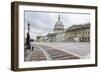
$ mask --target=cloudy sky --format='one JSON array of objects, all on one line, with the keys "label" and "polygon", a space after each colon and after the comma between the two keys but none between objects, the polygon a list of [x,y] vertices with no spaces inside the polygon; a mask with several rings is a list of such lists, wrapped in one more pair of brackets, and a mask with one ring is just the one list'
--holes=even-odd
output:
[{"label": "cloudy sky", "polygon": [[35,39],[37,35],[38,36],[42,36],[45,35],[50,32],[53,32],[53,28],[58,19],[58,15],[60,15],[60,19],[62,22],[64,26],[64,28],[67,28],[73,25],[82,24],[90,22],[90,17],[91,19],[90,15],[91,16],[90,14],[86,14],[72,13],[61,13],[47,12],[38,12],[34,11],[36,12],[32,11],[25,11],[24,13],[25,17],[24,15],[25,19],[25,36],[26,38],[27,28],[28,21],[30,24],[30,32],[31,38]]}]

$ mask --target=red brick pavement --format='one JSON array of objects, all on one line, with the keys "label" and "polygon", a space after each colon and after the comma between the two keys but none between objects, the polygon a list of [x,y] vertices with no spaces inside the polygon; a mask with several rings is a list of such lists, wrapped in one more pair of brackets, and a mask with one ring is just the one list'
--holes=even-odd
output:
[{"label": "red brick pavement", "polygon": [[45,50],[46,54],[47,52],[50,58],[51,56],[51,60],[65,60],[76,59],[80,59],[80,58],[69,53],[56,49],[54,49],[54,48],[41,45],[37,45],[40,46],[38,47],[36,46],[35,47],[34,51],[31,51],[27,50],[27,52],[25,54],[25,59],[23,60],[28,61],[39,61],[48,60],[42,50],[39,48],[40,47],[41,47]]}]

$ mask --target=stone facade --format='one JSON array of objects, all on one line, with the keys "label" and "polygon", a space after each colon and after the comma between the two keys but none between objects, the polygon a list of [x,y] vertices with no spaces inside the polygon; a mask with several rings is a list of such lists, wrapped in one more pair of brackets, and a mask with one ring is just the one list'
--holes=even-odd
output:
[{"label": "stone facade", "polygon": [[57,34],[56,37],[56,42],[63,42],[64,40],[65,33],[63,32],[61,32]]},{"label": "stone facade", "polygon": [[58,34],[54,33],[49,33],[47,34],[48,40],[48,42],[56,42],[56,35]]},{"label": "stone facade", "polygon": [[66,28],[65,35],[65,39],[67,42],[67,39],[73,39],[75,41],[85,42],[89,42],[90,40],[90,23],[86,23],[88,24],[78,25],[73,25],[67,29]]}]

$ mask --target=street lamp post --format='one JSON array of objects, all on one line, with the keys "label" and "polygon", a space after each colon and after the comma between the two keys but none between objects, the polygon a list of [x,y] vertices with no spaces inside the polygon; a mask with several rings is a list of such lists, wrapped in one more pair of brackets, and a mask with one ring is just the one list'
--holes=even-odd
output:
[{"label": "street lamp post", "polygon": [[30,25],[28,21],[28,30],[27,34],[26,43],[27,49],[30,49],[31,48],[30,41]]}]

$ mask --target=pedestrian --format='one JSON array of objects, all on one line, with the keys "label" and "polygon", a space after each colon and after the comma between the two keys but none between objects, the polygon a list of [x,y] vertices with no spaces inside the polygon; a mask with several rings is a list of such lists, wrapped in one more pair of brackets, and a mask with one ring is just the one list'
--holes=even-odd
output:
[{"label": "pedestrian", "polygon": [[32,45],[32,50],[33,52],[34,48]]}]

